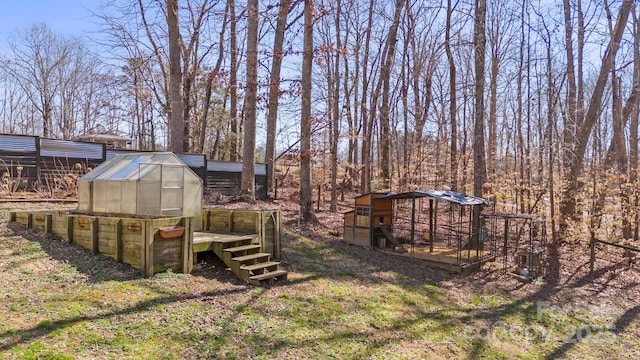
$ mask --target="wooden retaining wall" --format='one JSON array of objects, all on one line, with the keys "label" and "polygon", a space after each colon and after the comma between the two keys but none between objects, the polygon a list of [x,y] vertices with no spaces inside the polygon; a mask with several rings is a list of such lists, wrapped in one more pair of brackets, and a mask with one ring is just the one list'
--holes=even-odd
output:
[{"label": "wooden retaining wall", "polygon": [[280,232],[282,221],[282,216],[280,210],[248,210],[232,209],[204,208],[202,217],[203,221],[203,231],[210,232],[228,234],[239,234],[256,235],[252,243],[262,245],[262,251],[271,254],[273,258],[280,258],[281,254],[281,236]]},{"label": "wooden retaining wall", "polygon": [[11,221],[22,224],[27,227],[53,234],[67,241],[75,243],[97,254],[101,254],[143,270],[146,276],[169,269],[176,272],[190,273],[193,265],[193,244],[192,217],[146,218],[107,217],[55,212],[11,212]]}]

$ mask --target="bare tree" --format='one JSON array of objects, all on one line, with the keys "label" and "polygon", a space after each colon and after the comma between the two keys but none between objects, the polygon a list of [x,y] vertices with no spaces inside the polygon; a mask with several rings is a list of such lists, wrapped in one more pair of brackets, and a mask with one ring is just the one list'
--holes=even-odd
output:
[{"label": "bare tree", "polygon": [[583,161],[587,146],[595,123],[600,114],[601,110],[602,98],[609,75],[622,38],[629,14],[633,4],[633,0],[624,0],[620,7],[615,26],[605,53],[588,107],[585,116],[585,120],[579,131],[571,150],[571,154],[566,165],[566,172],[564,178],[563,196],[560,205],[560,211],[562,215],[560,226],[561,231],[566,230],[569,219],[575,219],[576,198],[580,185],[579,178],[584,168],[584,163]]},{"label": "bare tree", "polygon": [[456,67],[451,48],[451,30],[452,26],[451,22],[452,14],[454,7],[451,0],[447,0],[447,5],[445,37],[444,47],[447,56],[449,72],[449,106],[450,128],[450,161],[451,183],[451,188],[453,191],[457,191],[458,178],[457,129],[457,104],[456,100],[457,96],[456,89]]},{"label": "bare tree", "polygon": [[248,1],[247,36],[246,78],[247,85],[244,110],[245,114],[243,145],[243,159],[241,186],[241,192],[243,200],[249,202],[255,202],[255,157],[257,102],[257,94],[258,78],[257,74],[258,60],[257,56],[258,44],[258,0],[252,0]]},{"label": "bare tree", "polygon": [[391,131],[389,121],[389,107],[390,79],[390,74],[394,59],[397,40],[397,33],[401,15],[404,4],[403,0],[396,0],[393,22],[388,33],[384,50],[385,58],[382,66],[379,80],[382,87],[382,101],[380,109],[380,118],[381,138],[382,142],[381,149],[381,162],[383,185],[384,189],[390,189],[391,183],[390,163],[391,159]]},{"label": "bare tree", "polygon": [[474,134],[474,161],[473,192],[475,196],[483,196],[483,186],[486,179],[486,168],[484,138],[484,94],[485,76],[484,72],[485,66],[485,28],[486,6],[486,0],[476,0],[475,15],[474,37],[475,55],[475,111]]},{"label": "bare tree", "polygon": [[60,90],[61,81],[58,77],[59,73],[59,67],[65,64],[71,50],[69,43],[52,32],[43,24],[35,24],[28,30],[23,31],[20,39],[11,39],[9,46],[13,56],[9,63],[7,69],[12,76],[20,85],[25,94],[38,113],[42,116],[42,136],[51,137],[53,133],[53,110],[55,99]]},{"label": "bare tree", "polygon": [[311,111],[311,96],[313,53],[313,13],[314,5],[313,0],[304,0],[304,23],[302,77],[301,117],[300,164],[300,220],[306,222],[317,222],[312,199],[311,159],[312,157],[311,150],[311,126],[312,122]]},{"label": "bare tree", "polygon": [[279,99],[280,97],[280,81],[282,61],[284,54],[283,50],[284,36],[288,13],[289,13],[292,0],[280,0],[279,10],[274,37],[273,55],[270,78],[267,119],[266,147],[265,154],[265,160],[267,168],[267,182],[268,192],[274,191],[274,177],[275,153],[276,133]]}]

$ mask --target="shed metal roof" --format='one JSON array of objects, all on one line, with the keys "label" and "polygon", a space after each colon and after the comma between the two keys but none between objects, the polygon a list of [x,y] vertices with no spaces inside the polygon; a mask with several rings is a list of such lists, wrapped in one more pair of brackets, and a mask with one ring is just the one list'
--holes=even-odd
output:
[{"label": "shed metal roof", "polygon": [[488,205],[493,204],[489,201],[482,198],[469,195],[462,193],[445,190],[417,190],[401,193],[396,193],[390,192],[382,198],[393,199],[411,199],[427,197],[464,206],[479,205]]}]

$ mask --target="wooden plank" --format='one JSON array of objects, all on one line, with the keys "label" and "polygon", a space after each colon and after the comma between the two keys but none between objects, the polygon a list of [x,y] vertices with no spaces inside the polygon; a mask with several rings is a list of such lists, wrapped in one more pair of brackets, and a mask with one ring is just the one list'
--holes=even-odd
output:
[{"label": "wooden plank", "polygon": [[45,232],[46,232],[48,215],[45,213],[40,212],[36,212],[31,214],[32,223],[31,228]]},{"label": "wooden plank", "polygon": [[153,260],[153,247],[154,235],[155,235],[152,231],[152,221],[146,221],[144,226],[145,230],[144,233],[143,252],[144,260],[143,262],[144,266],[143,268],[146,276],[150,277],[154,275]]},{"label": "wooden plank", "polygon": [[52,217],[51,232],[66,241],[71,242],[72,240],[72,216],[65,214],[59,213],[55,213],[50,217]]},{"label": "wooden plank", "polygon": [[137,268],[144,269],[144,252],[142,251],[144,242],[144,234],[145,222],[148,220],[139,219],[123,218],[121,222],[121,242],[122,262],[129,264]]},{"label": "wooden plank", "polygon": [[212,242],[223,243],[235,242],[239,240],[243,240],[247,239],[249,240],[253,240],[256,234],[244,234],[240,235],[236,234],[225,234],[206,232],[193,232],[193,244],[206,243]]},{"label": "wooden plank", "polygon": [[270,279],[280,279],[285,280],[288,273],[286,270],[276,270],[278,271],[269,272],[257,275],[250,276],[248,280],[258,282]]},{"label": "wooden plank", "polygon": [[122,262],[122,232],[123,234],[122,227],[122,220],[118,219],[116,226],[115,251],[115,260],[118,262]]},{"label": "wooden plank", "polygon": [[44,232],[51,234],[52,232],[52,214],[48,214],[46,216]]},{"label": "wooden plank", "polygon": [[189,217],[184,219],[185,228],[185,232],[182,241],[182,271],[186,274],[191,272],[193,265],[193,254],[192,247],[193,241],[192,237],[193,233],[192,228],[192,221],[194,221],[194,217]]},{"label": "wooden plank", "polygon": [[97,248],[99,253],[113,258],[118,262],[118,249],[121,233],[121,218],[101,217],[97,217],[97,240],[98,244]]},{"label": "wooden plank", "polygon": [[202,227],[202,231],[209,231],[210,225],[209,209],[203,208],[202,213],[202,220],[203,222]]},{"label": "wooden plank", "polygon": [[209,209],[207,218],[208,220],[208,226],[207,231],[219,233],[227,233],[232,232],[231,213],[233,211],[226,209]]},{"label": "wooden plank", "polygon": [[93,251],[94,237],[95,236],[94,229],[94,218],[89,216],[77,215],[72,216],[73,225],[72,226],[72,236],[73,242],[89,250]]},{"label": "wooden plank", "polygon": [[93,218],[91,226],[92,226],[91,237],[92,235],[91,242],[92,244],[91,249],[93,254],[98,254],[99,252],[99,247],[98,226],[98,220],[97,218]]}]

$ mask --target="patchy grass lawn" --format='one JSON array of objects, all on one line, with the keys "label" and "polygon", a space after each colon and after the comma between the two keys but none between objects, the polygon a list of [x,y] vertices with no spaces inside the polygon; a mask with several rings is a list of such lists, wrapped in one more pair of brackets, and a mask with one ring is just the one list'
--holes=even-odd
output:
[{"label": "patchy grass lawn", "polygon": [[304,237],[291,227],[283,239],[283,260],[291,273],[288,282],[270,287],[256,287],[245,284],[233,276],[220,261],[210,259],[191,274],[162,273],[145,279],[139,271],[102,256],[95,256],[77,246],[34,232],[7,225],[9,205],[3,204],[0,234],[0,358],[7,359],[118,359],[135,358],[164,359],[328,359],[434,359],[593,358],[636,358],[640,357],[639,302],[636,283],[615,293],[584,279],[572,279],[554,284],[543,282],[523,284],[499,270],[485,270],[467,278],[426,269],[420,262],[350,246],[329,237]]}]

